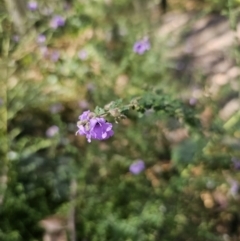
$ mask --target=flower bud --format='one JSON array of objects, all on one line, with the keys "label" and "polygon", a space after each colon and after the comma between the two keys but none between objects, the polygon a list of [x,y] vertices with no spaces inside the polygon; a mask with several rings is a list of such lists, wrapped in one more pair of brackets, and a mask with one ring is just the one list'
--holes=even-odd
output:
[{"label": "flower bud", "polygon": [[119,109],[116,108],[114,109],[109,110],[109,112],[114,118],[115,116],[115,118],[120,116],[121,114],[119,110]]}]

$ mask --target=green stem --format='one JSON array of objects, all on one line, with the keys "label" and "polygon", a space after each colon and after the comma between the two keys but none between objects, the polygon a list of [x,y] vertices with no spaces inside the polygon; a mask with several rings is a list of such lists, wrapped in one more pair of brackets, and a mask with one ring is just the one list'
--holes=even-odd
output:
[{"label": "green stem", "polygon": [[[233,12],[234,7],[233,2],[233,0],[228,0],[228,13],[230,25],[231,28],[235,34],[234,41],[235,39],[235,44],[236,46],[234,48],[234,55],[237,66],[240,66],[240,58],[238,50],[238,48],[240,45],[239,39],[237,33],[237,18],[236,13]],[[239,103],[240,101],[240,82],[239,84]]]}]

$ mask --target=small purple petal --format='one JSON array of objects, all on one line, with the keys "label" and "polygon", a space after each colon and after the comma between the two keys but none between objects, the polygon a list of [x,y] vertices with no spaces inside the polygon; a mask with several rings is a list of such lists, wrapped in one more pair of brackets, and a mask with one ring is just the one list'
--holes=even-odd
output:
[{"label": "small purple petal", "polygon": [[79,116],[79,118],[81,121],[88,120],[89,120],[89,118],[90,110],[86,111],[85,110],[82,114],[82,115]]},{"label": "small purple petal", "polygon": [[48,137],[52,137],[56,135],[59,131],[59,128],[58,127],[54,125],[54,126],[49,127],[46,132],[46,136]]},{"label": "small purple petal", "polygon": [[140,173],[145,169],[145,165],[144,161],[140,160],[138,160],[136,161],[130,165],[129,170],[132,174],[136,175]]}]

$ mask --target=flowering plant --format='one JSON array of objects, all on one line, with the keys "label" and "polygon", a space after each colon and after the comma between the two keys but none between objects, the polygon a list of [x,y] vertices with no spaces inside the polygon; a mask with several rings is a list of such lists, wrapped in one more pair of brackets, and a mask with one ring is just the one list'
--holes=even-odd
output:
[{"label": "flowering plant", "polygon": [[91,139],[104,140],[110,138],[114,133],[112,129],[112,124],[106,121],[104,117],[110,116],[114,118],[116,123],[118,123],[118,120],[126,118],[125,112],[126,114],[130,109],[134,109],[141,113],[145,113],[146,111],[151,109],[157,112],[161,112],[185,122],[191,126],[196,126],[200,127],[200,121],[195,117],[195,113],[188,108],[182,103],[180,101],[172,100],[166,95],[161,92],[157,92],[154,94],[146,94],[139,98],[135,98],[128,104],[123,104],[121,99],[116,101],[111,102],[103,108],[97,106],[93,112],[88,111],[84,111],[79,117],[80,121],[77,122],[78,131],[75,134],[86,135],[88,142],[91,142]]}]

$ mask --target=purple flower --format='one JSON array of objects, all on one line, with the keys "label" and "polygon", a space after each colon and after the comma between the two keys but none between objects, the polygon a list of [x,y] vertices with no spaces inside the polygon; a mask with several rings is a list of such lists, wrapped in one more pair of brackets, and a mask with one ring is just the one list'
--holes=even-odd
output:
[{"label": "purple flower", "polygon": [[78,52],[78,55],[79,59],[84,60],[88,57],[88,55],[86,51],[84,50],[82,50]]},{"label": "purple flower", "polygon": [[110,138],[114,133],[112,129],[112,124],[107,122],[103,117],[96,117],[93,112],[92,114],[88,109],[88,111],[84,111],[82,115],[79,116],[80,121],[77,123],[77,127],[80,129],[76,132],[76,134],[85,135],[89,143],[90,141],[91,143],[91,139],[104,140]]},{"label": "purple flower", "polygon": [[51,53],[51,57],[50,57],[53,62],[57,62],[60,56],[60,53],[58,51],[54,51]]},{"label": "purple flower", "polygon": [[197,101],[197,99],[193,97],[189,99],[189,104],[192,106],[196,105]]},{"label": "purple flower", "polygon": [[59,131],[59,128],[55,125],[50,127],[49,127],[46,132],[46,136],[48,137],[52,137],[56,135]]},{"label": "purple flower", "polygon": [[54,29],[58,29],[56,28],[61,27],[65,25],[65,20],[62,16],[58,15],[56,15],[51,19],[50,23],[50,27]]},{"label": "purple flower", "polygon": [[42,34],[40,34],[37,38],[37,43],[39,44],[43,44],[46,40],[46,36]]},{"label": "purple flower", "polygon": [[38,6],[38,3],[34,1],[30,1],[29,3],[28,1],[28,9],[32,11],[33,11],[37,10]]},{"label": "purple flower", "polygon": [[89,109],[88,111],[84,111],[82,115],[79,116],[80,121],[88,121],[90,119],[90,115],[91,113]]},{"label": "purple flower", "polygon": [[129,170],[132,174],[136,175],[140,173],[145,169],[145,165],[144,161],[140,160],[138,160],[136,161],[130,165]]},{"label": "purple flower", "polygon": [[147,37],[143,38],[143,39],[138,41],[134,44],[133,49],[134,52],[139,54],[141,55],[146,51],[150,49],[150,45],[149,41]]}]

